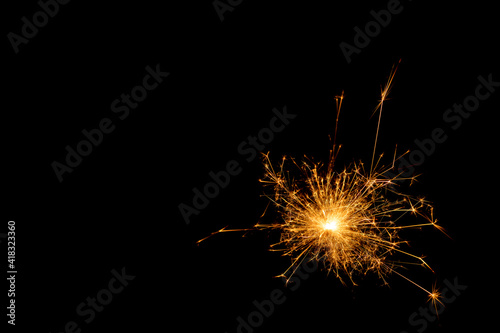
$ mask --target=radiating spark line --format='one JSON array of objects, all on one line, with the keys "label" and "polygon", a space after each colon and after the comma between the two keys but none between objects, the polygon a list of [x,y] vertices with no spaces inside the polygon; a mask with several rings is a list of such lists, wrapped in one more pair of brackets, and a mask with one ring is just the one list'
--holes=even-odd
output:
[{"label": "radiating spark line", "polygon": [[374,143],[372,159],[370,170],[370,175],[373,169],[373,163],[376,151],[376,148],[378,140],[379,131],[381,120],[383,105],[385,101],[388,97],[388,95],[392,87],[392,83],[401,59],[400,59],[398,63],[391,71],[391,73],[385,87],[381,92],[381,98],[379,103],[375,111],[375,113],[378,108],[379,110],[379,118],[378,118],[376,134]]},{"label": "radiating spark line", "polygon": [[336,108],[336,118],[334,134],[333,147],[334,150],[336,146],[336,140],[338,128],[338,124],[339,120],[340,112],[344,96],[344,91],[342,91],[341,95],[337,96],[335,96]]}]

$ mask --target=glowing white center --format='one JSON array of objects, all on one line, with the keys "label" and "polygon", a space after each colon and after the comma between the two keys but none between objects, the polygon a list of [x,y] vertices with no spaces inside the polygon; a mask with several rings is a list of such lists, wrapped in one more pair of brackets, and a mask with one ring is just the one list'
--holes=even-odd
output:
[{"label": "glowing white center", "polygon": [[330,219],[325,223],[324,227],[327,231],[328,230],[334,231],[338,229],[338,221],[335,219]]}]

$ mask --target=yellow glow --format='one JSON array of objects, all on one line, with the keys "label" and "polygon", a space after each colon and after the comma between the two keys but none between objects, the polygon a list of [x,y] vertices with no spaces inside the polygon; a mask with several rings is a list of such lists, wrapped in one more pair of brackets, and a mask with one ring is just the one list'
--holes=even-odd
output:
[{"label": "yellow glow", "polygon": [[[334,143],[330,153],[330,160],[326,163],[315,163],[306,158],[300,164],[292,158],[283,157],[279,164],[273,164],[269,158],[269,153],[263,155],[265,175],[260,181],[272,189],[266,196],[270,199],[281,218],[269,224],[257,223],[253,229],[222,229],[211,235],[221,232],[260,229],[276,230],[280,232],[280,240],[270,246],[273,251],[283,251],[283,255],[291,258],[292,263],[281,276],[289,279],[295,272],[299,264],[307,258],[322,260],[327,270],[334,273],[343,284],[345,276],[354,284],[354,275],[362,276],[369,272],[374,272],[386,283],[385,277],[391,273],[395,273],[426,292],[435,306],[441,296],[437,288],[429,291],[398,271],[406,264],[415,264],[430,268],[423,258],[405,251],[401,248],[408,242],[399,238],[399,231],[406,228],[420,228],[424,226],[432,226],[443,232],[443,227],[438,226],[433,216],[433,208],[426,200],[399,192],[395,183],[404,180],[414,181],[415,177],[404,178],[394,170],[395,161],[409,152],[396,157],[396,151],[392,162],[384,167],[381,162],[382,156],[375,158],[378,135],[383,104],[387,100],[396,69],[394,67],[381,94],[381,99],[374,112],[380,112],[373,150],[372,161],[368,169],[363,162],[354,163],[339,170],[336,164],[336,158],[340,148],[335,143],[336,131],[343,95],[336,97],[337,109]],[[411,214],[425,221],[409,224],[401,223],[400,218]],[[300,172],[301,176],[297,177],[284,167],[287,160],[293,162]]]},{"label": "yellow glow", "polygon": [[334,231],[338,230],[339,225],[339,221],[335,218],[330,218],[332,219],[327,220],[323,227],[327,230]]}]

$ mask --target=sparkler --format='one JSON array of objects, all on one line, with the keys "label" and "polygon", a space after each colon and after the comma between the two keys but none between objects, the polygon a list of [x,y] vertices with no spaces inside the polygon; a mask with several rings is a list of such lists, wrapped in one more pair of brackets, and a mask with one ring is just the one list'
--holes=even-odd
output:
[{"label": "sparkler", "polygon": [[[355,285],[355,275],[375,272],[386,285],[387,274],[394,273],[426,292],[433,303],[439,302],[440,293],[434,286],[431,292],[399,272],[398,269],[410,264],[420,265],[432,270],[423,258],[402,250],[402,245],[408,242],[399,238],[398,231],[408,228],[433,227],[444,232],[433,216],[433,207],[425,199],[398,192],[395,185],[398,180],[404,179],[413,181],[415,177],[405,178],[398,176],[390,178],[385,175],[387,171],[394,168],[394,162],[408,152],[398,157],[395,151],[391,167],[381,165],[382,154],[375,160],[377,143],[383,106],[388,97],[397,68],[397,64],[391,71],[387,83],[381,90],[381,98],[374,112],[379,114],[371,163],[368,172],[362,162],[354,163],[339,172],[335,170],[335,163],[340,147],[336,145],[337,126],[344,95],[336,96],[337,113],[333,143],[329,161],[326,165],[312,162],[306,159],[299,163],[295,159],[283,157],[281,163],[276,167],[270,162],[269,153],[263,155],[265,175],[260,181],[273,189],[272,194],[267,196],[276,208],[281,217],[280,221],[271,224],[257,223],[253,229],[221,229],[208,237],[221,232],[257,230],[278,230],[281,234],[279,242],[271,245],[272,251],[282,251],[283,255],[291,258],[292,263],[284,273],[280,275],[289,279],[304,260],[317,260],[323,262],[328,272],[332,272],[345,285],[345,276]],[[401,218],[410,213],[424,220],[420,223],[408,225],[402,224]],[[293,178],[284,166],[290,161],[299,172],[300,177]],[[393,259],[399,255],[405,257],[405,261]]]}]

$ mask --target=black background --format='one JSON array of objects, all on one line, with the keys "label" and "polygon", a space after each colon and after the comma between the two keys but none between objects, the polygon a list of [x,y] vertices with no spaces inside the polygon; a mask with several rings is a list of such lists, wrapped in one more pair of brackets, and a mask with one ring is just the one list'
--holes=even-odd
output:
[{"label": "black background", "polygon": [[[456,131],[442,120],[443,112],[474,92],[479,74],[500,81],[498,61],[498,18],[493,5],[402,1],[403,11],[348,64],[339,47],[340,42],[353,43],[355,25],[361,28],[372,19],[369,11],[385,9],[388,1],[347,3],[267,1],[244,1],[220,20],[211,1],[189,2],[70,2],[15,55],[8,39],[4,37],[3,159],[3,232],[9,219],[17,222],[17,331],[35,328],[41,332],[61,332],[68,321],[76,321],[84,332],[136,330],[141,331],[236,332],[236,318],[255,311],[251,301],[268,299],[273,288],[287,290],[280,279],[273,278],[288,268],[289,260],[267,249],[278,235],[253,232],[243,239],[237,232],[218,235],[197,246],[196,241],[223,227],[246,228],[256,223],[267,204],[259,181],[264,171],[258,158],[248,164],[236,149],[241,142],[269,124],[274,107],[298,115],[266,148],[277,161],[284,153],[299,158],[304,154],[320,160],[327,158],[335,116],[334,95],[346,91],[337,140],[344,145],[339,158],[340,165],[371,158],[377,117],[369,118],[392,66],[401,59],[390,100],[384,110],[377,151],[416,149],[414,140],[428,138],[433,129],[441,126],[449,137],[417,170],[419,181],[411,190],[434,203],[436,216],[453,240],[431,229],[408,233],[413,253],[426,256],[435,273],[416,267],[407,274],[426,287],[456,278],[468,287],[426,331],[456,332],[470,326],[483,331],[492,321],[496,299],[496,232],[498,91],[485,101]],[[319,269],[294,292],[285,291],[286,301],[254,332],[351,331],[417,332],[407,318],[420,307],[427,307],[427,294],[395,275],[389,277],[390,288],[373,276],[358,277],[358,287],[346,286]],[[193,187],[201,188],[210,180],[208,172],[221,170],[232,159],[240,160],[243,170],[188,226],[177,209],[180,203],[191,204]],[[54,161],[64,162],[66,144],[74,147],[83,138],[81,130],[95,128],[102,118],[111,118],[117,128],[60,183],[50,165]],[[110,110],[111,102],[142,82],[146,66],[157,66],[171,74],[122,122]],[[112,269],[122,269],[137,277],[88,325],[75,312],[76,306],[108,285]],[[22,16],[30,17],[40,8],[35,1],[24,1],[3,9],[4,36],[11,32],[20,33]]]}]

